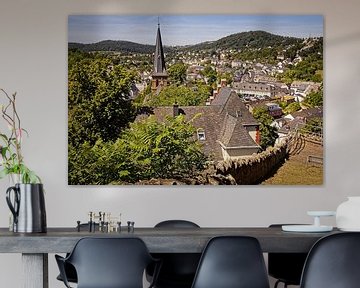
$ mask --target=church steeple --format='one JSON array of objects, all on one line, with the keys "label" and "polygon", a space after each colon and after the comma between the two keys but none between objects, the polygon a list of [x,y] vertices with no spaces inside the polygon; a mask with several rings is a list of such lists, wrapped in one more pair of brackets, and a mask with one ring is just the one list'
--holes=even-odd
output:
[{"label": "church steeple", "polygon": [[154,58],[154,73],[162,73],[160,74],[166,73],[165,60],[162,43],[160,28],[160,23],[158,23],[158,27],[157,31],[156,42]]},{"label": "church steeple", "polygon": [[155,92],[160,89],[162,87],[167,85],[167,78],[168,76],[166,70],[165,60],[162,42],[160,28],[160,24],[158,21],[158,27],[157,32],[155,49],[154,58],[154,64],[152,76],[152,91]]}]

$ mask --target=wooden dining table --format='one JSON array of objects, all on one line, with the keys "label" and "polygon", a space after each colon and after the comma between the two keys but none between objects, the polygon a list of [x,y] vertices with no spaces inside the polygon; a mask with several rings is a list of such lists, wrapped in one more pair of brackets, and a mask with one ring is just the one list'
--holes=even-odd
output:
[{"label": "wooden dining table", "polygon": [[71,251],[77,241],[84,237],[139,237],[144,241],[151,253],[201,253],[209,239],[216,236],[229,235],[234,235],[251,236],[257,238],[264,253],[273,252],[285,253],[289,252],[298,253],[308,252],[317,240],[326,235],[340,232],[335,229],[330,232],[323,233],[285,232],[281,230],[281,227],[234,227],[212,228],[136,228],[132,231],[128,231],[127,227],[123,227],[121,231],[108,233],[99,231],[90,232],[86,229],[79,231],[75,228],[48,228],[47,233],[30,233],[24,234],[11,232],[6,228],[0,228],[0,253],[22,253],[23,288],[48,288],[48,253],[66,253]]}]

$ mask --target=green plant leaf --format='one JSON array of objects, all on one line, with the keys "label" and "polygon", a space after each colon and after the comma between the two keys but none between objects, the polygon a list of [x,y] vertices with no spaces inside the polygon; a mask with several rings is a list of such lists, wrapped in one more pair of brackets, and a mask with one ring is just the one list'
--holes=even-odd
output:
[{"label": "green plant leaf", "polygon": [[6,168],[5,168],[1,170],[0,173],[0,179],[2,179],[8,175],[9,173],[8,169]]}]

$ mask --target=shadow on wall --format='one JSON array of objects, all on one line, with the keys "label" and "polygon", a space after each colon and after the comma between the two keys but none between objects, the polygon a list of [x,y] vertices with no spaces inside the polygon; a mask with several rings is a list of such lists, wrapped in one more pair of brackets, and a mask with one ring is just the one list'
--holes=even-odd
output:
[{"label": "shadow on wall", "polygon": [[342,36],[327,40],[326,42],[326,46],[328,47],[337,45],[342,44],[347,44],[350,42],[355,42],[360,40],[360,32],[355,32],[357,33],[354,33],[346,35],[342,35]]}]

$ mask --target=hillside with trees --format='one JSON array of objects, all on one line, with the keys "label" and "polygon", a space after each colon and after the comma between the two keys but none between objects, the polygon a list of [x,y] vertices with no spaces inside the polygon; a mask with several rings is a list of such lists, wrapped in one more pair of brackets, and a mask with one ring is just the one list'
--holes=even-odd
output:
[{"label": "hillside with trees", "polygon": [[[250,31],[233,34],[214,41],[201,43],[192,45],[172,47],[166,46],[164,48],[166,53],[177,51],[194,51],[205,50],[228,49],[232,49],[236,50],[253,48],[260,49],[268,47],[277,47],[277,49],[283,47],[300,44],[303,39],[276,35],[263,31]],[[128,41],[105,40],[100,42],[88,44],[76,43],[69,43],[68,48],[71,49],[77,49],[88,52],[97,51],[110,51],[140,53],[153,53],[155,46],[136,43]]]},{"label": "hillside with trees", "polygon": [[68,46],[69,49],[77,49],[85,52],[102,51],[113,51],[122,52],[127,53],[125,52],[142,53],[153,53],[155,45],[148,45],[140,44],[128,41],[122,41],[106,40],[100,42],[88,44],[76,43],[69,43]]},{"label": "hillside with trees", "polygon": [[202,43],[190,46],[182,49],[191,50],[206,50],[227,49],[231,49],[238,50],[242,49],[251,48],[262,49],[268,47],[285,47],[291,45],[295,45],[301,43],[302,39],[291,37],[287,37],[276,35],[263,31],[248,31],[234,34],[224,37],[216,41]]},{"label": "hillside with trees", "polygon": [[[70,42],[68,45],[68,49],[76,49],[85,52],[107,51],[112,52],[131,53],[135,53],[146,54],[153,53],[156,46],[152,45],[141,44],[128,41],[116,40],[106,40],[95,43],[86,44]],[[170,48],[164,47],[165,52],[168,52]]]},{"label": "hillside with trees", "polygon": [[307,39],[302,42],[302,48],[298,47],[298,56],[302,57],[302,61],[294,65],[289,65],[287,70],[283,74],[279,75],[279,78],[286,83],[290,83],[296,80],[308,81],[321,82],[323,81],[323,38]]}]

